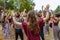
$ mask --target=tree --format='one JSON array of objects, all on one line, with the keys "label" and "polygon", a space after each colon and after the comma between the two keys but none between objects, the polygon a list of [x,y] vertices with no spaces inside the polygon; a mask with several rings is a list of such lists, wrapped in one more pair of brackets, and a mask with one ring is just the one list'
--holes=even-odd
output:
[{"label": "tree", "polygon": [[60,12],[60,6],[59,4],[55,11],[55,13],[56,13]]},{"label": "tree", "polygon": [[4,1],[2,0],[0,0],[0,6],[4,6]]},{"label": "tree", "polygon": [[14,4],[13,6],[14,0],[6,0],[5,4],[6,2],[6,9],[12,9],[10,10],[14,9]]},{"label": "tree", "polygon": [[[14,10],[12,9],[22,12],[25,8],[27,13],[28,11],[32,10],[32,6],[35,6],[34,2],[32,1],[34,0],[1,0],[0,3],[0,5],[4,6],[5,3],[5,7],[7,10],[11,10],[9,9]],[[1,3],[1,1],[2,1],[2,2]],[[5,2],[4,3],[4,1],[5,1]]]},{"label": "tree", "polygon": [[34,2],[32,1],[34,0],[20,0],[20,12],[24,10],[25,8],[27,13],[28,11],[32,10],[32,6],[35,6]]},{"label": "tree", "polygon": [[32,10],[32,6],[35,6],[34,2],[32,1],[34,0],[10,0],[7,4],[6,10],[7,9],[12,9],[22,12],[25,8],[27,13],[29,11]]}]

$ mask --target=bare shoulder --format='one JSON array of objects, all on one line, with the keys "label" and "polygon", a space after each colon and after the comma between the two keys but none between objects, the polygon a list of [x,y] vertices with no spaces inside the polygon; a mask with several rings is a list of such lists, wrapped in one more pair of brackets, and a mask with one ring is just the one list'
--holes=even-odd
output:
[{"label": "bare shoulder", "polygon": [[25,23],[28,25],[31,23],[27,22]]},{"label": "bare shoulder", "polygon": [[22,25],[27,25],[29,23],[25,22],[22,22]]}]

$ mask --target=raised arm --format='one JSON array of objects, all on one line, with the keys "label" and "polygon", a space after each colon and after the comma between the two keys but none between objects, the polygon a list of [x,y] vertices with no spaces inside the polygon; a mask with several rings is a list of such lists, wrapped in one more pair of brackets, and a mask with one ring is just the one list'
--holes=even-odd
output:
[{"label": "raised arm", "polygon": [[13,15],[13,21],[15,25],[17,25],[22,26],[22,23],[16,21],[15,17]]},{"label": "raised arm", "polygon": [[53,21],[56,22],[60,21],[59,20],[59,18],[55,17],[54,17]]},{"label": "raised arm", "polygon": [[6,20],[8,20],[9,15],[7,15],[5,19]]},{"label": "raised arm", "polygon": [[42,19],[45,21],[49,19],[49,12],[46,12],[46,17]]},{"label": "raised arm", "polygon": [[44,19],[43,17],[44,21],[45,21],[49,19],[49,5],[47,5],[46,8],[46,17]]},{"label": "raised arm", "polygon": [[44,18],[43,7],[42,5],[42,18]]},{"label": "raised arm", "polygon": [[17,25],[22,26],[22,23],[16,21],[15,16],[15,14],[12,10],[12,15],[14,24]]}]

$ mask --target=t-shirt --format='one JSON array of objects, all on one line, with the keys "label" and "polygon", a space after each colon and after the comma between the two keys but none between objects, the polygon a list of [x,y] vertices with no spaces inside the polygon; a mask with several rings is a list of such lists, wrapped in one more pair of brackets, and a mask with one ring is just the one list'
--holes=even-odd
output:
[{"label": "t-shirt", "polygon": [[28,39],[26,40],[40,40],[40,34],[39,33],[35,35],[33,31],[32,33],[27,27],[27,23],[25,22],[22,23],[23,30],[24,28],[25,34],[26,34]]},{"label": "t-shirt", "polygon": [[[19,19],[19,18],[15,20],[18,22],[23,22],[25,20],[21,19]],[[13,27],[16,29],[21,29],[20,26],[16,25]]]}]

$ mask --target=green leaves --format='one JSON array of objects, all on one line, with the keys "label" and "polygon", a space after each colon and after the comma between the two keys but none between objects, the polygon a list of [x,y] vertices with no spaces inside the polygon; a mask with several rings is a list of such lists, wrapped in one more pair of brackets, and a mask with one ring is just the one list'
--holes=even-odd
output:
[{"label": "green leaves", "polygon": [[55,11],[55,13],[56,13],[60,12],[60,6],[59,4]]},{"label": "green leaves", "polygon": [[2,0],[0,0],[0,6],[4,6],[4,1]]},{"label": "green leaves", "polygon": [[20,12],[24,10],[25,8],[27,13],[29,10],[32,10],[32,6],[34,6],[35,5],[32,0],[20,0]]},{"label": "green leaves", "polygon": [[[34,0],[1,0],[0,2],[0,6],[4,6],[4,4],[6,4],[5,7],[8,11],[10,9],[13,10],[13,9],[18,11],[18,9],[21,13],[25,8],[27,13],[28,11],[32,10],[32,6],[35,6],[34,2],[32,1]],[[5,2],[4,3],[4,1],[5,1]]]}]

